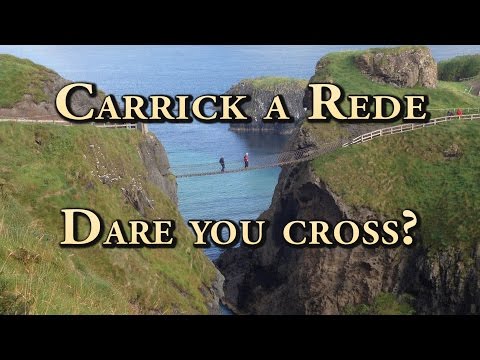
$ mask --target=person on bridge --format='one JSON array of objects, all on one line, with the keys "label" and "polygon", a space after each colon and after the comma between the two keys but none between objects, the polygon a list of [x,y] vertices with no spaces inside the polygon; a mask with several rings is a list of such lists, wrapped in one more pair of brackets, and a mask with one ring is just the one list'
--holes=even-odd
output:
[{"label": "person on bridge", "polygon": [[463,114],[463,112],[461,108],[458,108],[456,113],[460,118]]},{"label": "person on bridge", "polygon": [[224,172],[225,168],[225,163],[224,158],[222,155],[219,161],[219,162],[221,166],[221,172]]},{"label": "person on bridge", "polygon": [[244,158],[245,169],[246,168],[248,168],[249,164],[249,158],[248,153],[245,153]]},{"label": "person on bridge", "polygon": [[448,111],[446,116],[449,117],[454,115],[453,111],[450,110]]}]

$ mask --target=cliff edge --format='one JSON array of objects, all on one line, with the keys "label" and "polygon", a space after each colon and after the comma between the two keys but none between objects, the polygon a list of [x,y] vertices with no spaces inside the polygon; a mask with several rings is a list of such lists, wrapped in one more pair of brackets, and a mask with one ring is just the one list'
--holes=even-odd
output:
[{"label": "cliff edge", "polygon": [[[58,91],[66,85],[71,83],[52,70],[26,59],[21,59],[11,55],[5,54],[0,54],[0,117],[5,118],[37,118],[60,119],[55,107],[55,99]],[[96,98],[91,98],[85,91],[79,91],[74,93],[71,99],[71,108],[74,114],[83,114],[90,108],[100,108],[105,95],[100,91]]]},{"label": "cliff edge", "polygon": [[[264,245],[254,250],[244,247],[228,250],[220,256],[217,265],[225,277],[225,297],[228,304],[239,313],[262,314],[467,314],[480,312],[480,245],[478,228],[480,201],[476,174],[480,158],[480,146],[477,140],[480,135],[480,122],[457,121],[413,132],[376,139],[367,143],[337,150],[312,161],[283,168],[269,208],[259,218],[271,221]],[[368,220],[401,219],[402,209],[413,209],[420,215],[421,223],[415,234],[416,243],[410,247],[366,249],[362,245],[351,249],[339,248],[294,248],[286,245],[282,233],[284,225],[293,220],[326,220],[333,224],[345,219],[352,219],[362,223]],[[348,94],[393,94],[400,96],[410,91],[396,85],[381,84],[366,77],[354,63],[362,52],[346,52],[328,55],[321,60],[311,81],[331,81],[341,85]],[[371,125],[345,125],[334,122],[318,124],[304,122],[292,137],[290,146],[292,150],[332,141],[369,131]],[[447,108],[455,98],[456,105],[478,104],[478,98],[456,92],[456,84],[440,82],[436,88],[422,88],[430,97],[432,107]]]},{"label": "cliff edge", "polygon": [[[223,277],[201,250],[193,247],[194,237],[178,210],[176,180],[171,172],[167,155],[161,143],[154,135],[123,129],[111,129],[92,126],[67,126],[32,123],[0,122],[0,129],[0,299],[0,314],[196,314],[219,313],[219,301],[222,296]],[[0,117],[55,116],[54,99],[56,91],[68,82],[54,72],[32,62],[7,55],[0,55]],[[106,249],[100,245],[106,238],[111,225],[116,220],[121,220],[129,242],[130,237],[128,221],[133,220],[163,220],[173,220],[176,224],[175,235],[178,244],[173,249],[153,248]],[[99,241],[92,246],[80,248],[65,248],[58,245],[63,241],[64,221],[60,210],[67,208],[93,209],[102,219],[106,228]],[[73,100],[74,109],[80,110],[83,105],[95,106],[95,100],[80,95]],[[89,224],[79,220],[78,233],[86,237],[89,230]]]}]

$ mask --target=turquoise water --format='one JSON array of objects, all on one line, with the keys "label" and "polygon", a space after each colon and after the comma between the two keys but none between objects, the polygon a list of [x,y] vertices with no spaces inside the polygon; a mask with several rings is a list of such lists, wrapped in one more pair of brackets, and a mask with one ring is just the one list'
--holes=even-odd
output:
[{"label": "turquoise water", "polygon": [[[245,78],[269,75],[295,77],[308,79],[313,73],[316,62],[328,52],[351,49],[359,49],[377,46],[340,46],[0,46],[0,52],[25,57],[53,69],[65,78],[76,81],[96,82],[99,88],[114,95],[135,94],[149,95],[158,94],[189,94],[194,95],[222,93],[235,83]],[[229,219],[237,221],[243,219],[254,219],[269,206],[279,172],[278,168],[240,173],[178,179],[180,209],[185,219]],[[278,136],[236,134],[228,131],[228,125],[219,124],[211,125],[195,122],[190,124],[150,125],[150,129],[162,142],[167,150],[172,168],[183,164],[217,162],[222,154],[225,158],[227,168],[230,161],[241,161],[244,153],[249,152],[252,164],[257,156],[278,152],[285,143],[285,138]],[[436,61],[463,54],[480,53],[480,46],[431,46]],[[206,249],[207,255],[214,260],[221,253],[215,248]]]}]

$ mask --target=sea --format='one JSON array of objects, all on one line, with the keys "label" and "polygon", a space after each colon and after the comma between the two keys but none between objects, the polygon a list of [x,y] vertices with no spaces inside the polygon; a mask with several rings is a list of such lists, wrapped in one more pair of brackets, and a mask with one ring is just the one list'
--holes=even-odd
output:
[{"label": "sea", "polygon": [[[69,80],[92,82],[108,94],[114,94],[119,100],[122,95],[131,94],[149,95],[158,94],[174,95],[185,94],[196,96],[204,94],[221,94],[242,79],[264,76],[277,76],[309,79],[313,74],[317,61],[328,52],[378,47],[382,45],[294,46],[93,46],[0,46],[0,53],[7,53],[34,61],[50,68]],[[179,208],[185,220],[193,219],[234,220],[255,219],[269,207],[280,169],[273,168],[246,172],[199,177],[178,178]],[[237,162],[242,160],[244,153],[248,152],[252,163],[258,157],[280,151],[286,143],[286,137],[258,134],[240,134],[229,131],[227,124],[206,124],[194,121],[188,124],[151,124],[149,128],[162,142],[168,154],[172,169],[190,164],[215,163],[223,155],[228,169],[229,162]],[[465,54],[480,53],[480,46],[437,46],[430,46],[434,58],[438,61]],[[213,246],[204,252],[214,261],[223,250]]]}]

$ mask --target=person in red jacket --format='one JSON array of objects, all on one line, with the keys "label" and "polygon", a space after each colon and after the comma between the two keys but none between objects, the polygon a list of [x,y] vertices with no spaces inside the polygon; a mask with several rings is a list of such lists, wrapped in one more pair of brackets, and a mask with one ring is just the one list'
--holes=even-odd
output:
[{"label": "person in red jacket", "polygon": [[460,118],[463,114],[463,112],[461,108],[458,108],[456,113]]},{"label": "person in red jacket", "polygon": [[248,153],[245,153],[244,158],[245,169],[246,168],[248,168],[249,162],[249,158]]}]

